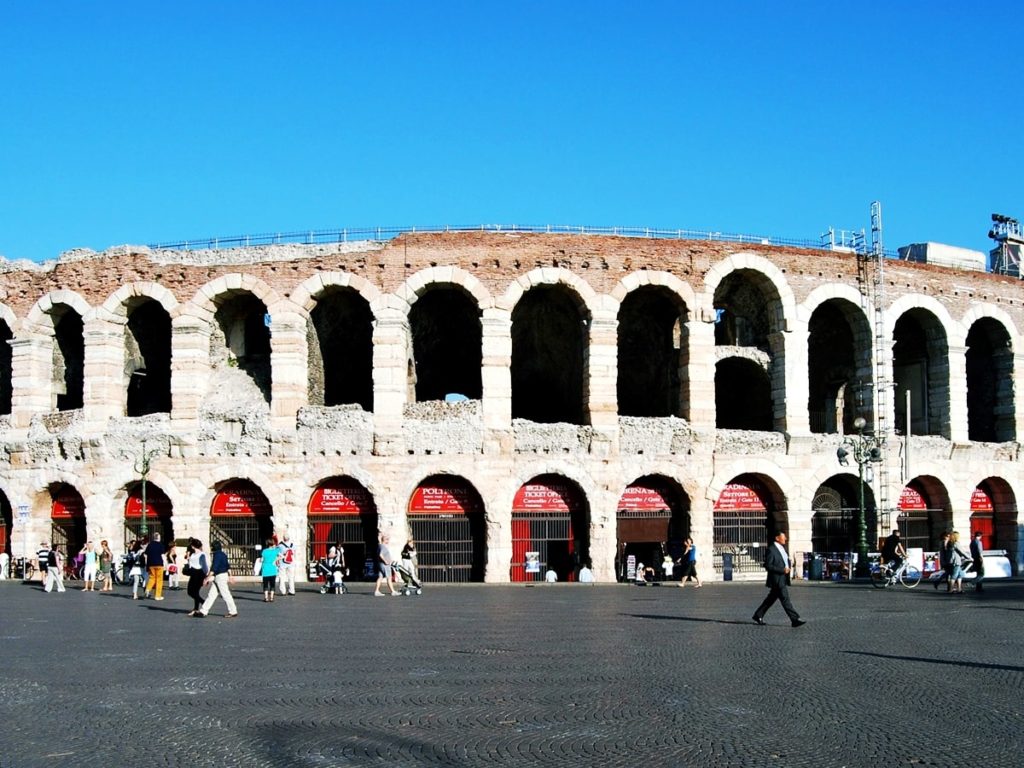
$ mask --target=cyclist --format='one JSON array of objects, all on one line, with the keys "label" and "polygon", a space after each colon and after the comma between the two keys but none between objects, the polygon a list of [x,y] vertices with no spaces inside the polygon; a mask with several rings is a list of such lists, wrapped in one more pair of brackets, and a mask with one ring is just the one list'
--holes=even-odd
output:
[{"label": "cyclist", "polygon": [[894,529],[889,537],[885,538],[881,552],[882,561],[889,566],[892,573],[896,574],[903,563],[907,556],[905,548],[903,547],[898,529]]}]

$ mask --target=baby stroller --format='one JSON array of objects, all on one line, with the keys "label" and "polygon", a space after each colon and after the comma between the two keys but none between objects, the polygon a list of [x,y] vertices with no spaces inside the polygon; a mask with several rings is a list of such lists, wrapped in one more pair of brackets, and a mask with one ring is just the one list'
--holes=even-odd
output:
[{"label": "baby stroller", "polygon": [[325,580],[320,589],[320,594],[326,594],[331,593],[340,595],[349,592],[344,582],[344,577],[347,572],[342,561],[337,559],[327,558],[321,558],[317,563],[317,574],[324,577]]},{"label": "baby stroller", "polygon": [[407,568],[401,563],[396,561],[392,565],[393,570],[400,575],[403,581],[403,584],[400,590],[401,595],[418,595],[422,594],[422,586],[411,570]]}]

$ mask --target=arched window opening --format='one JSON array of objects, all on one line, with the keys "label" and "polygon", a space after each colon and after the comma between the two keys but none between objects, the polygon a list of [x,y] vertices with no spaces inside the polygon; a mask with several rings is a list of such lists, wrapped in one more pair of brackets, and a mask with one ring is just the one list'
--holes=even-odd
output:
[{"label": "arched window opening", "polygon": [[159,303],[151,299],[143,301],[130,310],[125,328],[125,374],[127,378],[127,393],[126,414],[130,417],[142,416],[155,413],[169,413],[171,409],[171,320],[169,315]]},{"label": "arched window opening", "polygon": [[830,301],[818,307],[812,315],[809,325],[808,348],[808,411],[811,432],[822,434],[849,433],[854,431],[853,422],[857,416],[870,417],[872,392],[871,381],[870,338],[861,312],[846,302]]},{"label": "arched window opening", "polygon": [[720,429],[755,430],[768,431],[773,429],[771,382],[767,372],[756,362],[742,358],[728,358],[717,362],[715,371],[716,427]]},{"label": "arched window opening", "polygon": [[[831,478],[819,486],[812,501],[812,550],[819,558],[821,573],[814,573],[813,567],[809,577],[841,580],[849,578],[854,571],[854,553],[858,552],[860,529],[860,500],[856,477],[841,475]],[[874,549],[878,540],[877,514],[873,491],[869,483],[863,483],[865,513],[864,517],[865,537],[869,551]]]},{"label": "arched window opening", "polygon": [[625,416],[649,417],[681,416],[681,385],[687,362],[685,308],[681,301],[664,288],[646,286],[629,294],[623,302],[618,314],[618,368],[617,391],[619,414]]},{"label": "arched window opening", "polygon": [[675,562],[683,556],[685,540],[690,534],[689,500],[675,482],[664,477],[648,476],[631,483],[624,491],[617,504],[617,533],[616,572],[618,580],[633,581],[637,569],[642,565],[654,567],[661,574],[661,565],[666,554]]},{"label": "arched window opening", "polygon": [[1002,442],[1015,440],[1013,355],[1010,337],[1003,325],[990,318],[984,318],[973,324],[967,337],[966,365],[968,422],[968,436],[971,441]]},{"label": "arched window opening", "polygon": [[766,277],[751,270],[739,270],[731,273],[722,280],[715,292],[714,307],[716,311],[715,330],[715,346],[754,347],[771,354],[769,337],[776,329],[773,325],[774,306],[777,302],[777,292]]},{"label": "arched window opening", "polygon": [[948,435],[949,392],[948,381],[948,348],[944,331],[935,316],[923,310],[910,310],[895,323],[893,338],[893,372],[895,384],[895,426],[898,432],[906,432],[907,409],[905,392],[910,391],[911,433],[919,435]]},{"label": "arched window opening", "polygon": [[309,355],[309,399],[311,404],[328,406],[356,404],[368,412],[373,410],[373,315],[366,300],[353,290],[335,287],[325,291],[312,311],[307,334]]},{"label": "arched window opening", "polygon": [[[258,400],[269,403],[271,399],[271,354],[269,316],[263,302],[251,294],[241,293],[226,299],[219,305],[215,315],[215,327],[211,337],[211,356],[220,386],[228,384],[236,398],[243,401]],[[231,374],[236,369],[240,375]]]},{"label": "arched window opening", "polygon": [[378,513],[372,494],[362,484],[350,477],[334,477],[322,482],[310,497],[307,513],[309,562],[315,562],[326,557],[332,547],[337,547],[342,551],[350,580],[372,580],[376,578],[375,566],[378,538]]},{"label": "arched window opening", "polygon": [[559,581],[574,581],[580,566],[589,564],[589,509],[583,492],[572,480],[556,475],[541,475],[520,487],[513,500],[512,517],[512,557],[510,569],[510,581],[543,581],[547,570],[553,570]]},{"label": "arched window opening", "polygon": [[777,498],[778,494],[760,477],[753,475],[740,475],[725,486],[715,503],[713,510],[713,560],[716,573],[723,574],[728,564],[734,573],[751,575],[762,573],[766,548],[778,532],[788,533],[788,515],[782,504]]},{"label": "arched window opening", "polygon": [[87,540],[85,506],[82,496],[73,486],[61,483],[50,487],[51,503],[51,546],[61,552],[66,568],[70,567],[83,548]]},{"label": "arched window opening", "polygon": [[[409,503],[408,520],[411,534],[417,545],[418,561],[418,573],[421,581],[458,583],[483,580],[486,561],[486,533],[483,501],[474,487],[463,478],[439,475],[428,478],[418,486]],[[397,555],[401,542],[392,542]]]},{"label": "arched window opening", "polygon": [[219,541],[228,558],[233,572],[243,574],[250,573],[257,553],[273,535],[272,510],[270,503],[258,486],[247,480],[236,480],[222,484],[215,495],[211,505],[210,537],[211,541]]},{"label": "arched window opening", "polygon": [[53,407],[59,411],[79,409],[83,406],[84,350],[83,321],[78,313],[66,305],[56,305],[51,312],[54,330],[54,338],[52,364]]},{"label": "arched window opening", "polygon": [[[934,480],[929,482],[921,479],[914,479],[901,490],[896,528],[900,531],[905,549],[919,548],[927,552],[937,552],[941,544],[941,534],[952,530],[952,516],[944,489]],[[880,531],[880,534],[888,535],[891,531]]]},{"label": "arched window opening", "polygon": [[480,399],[482,394],[481,375],[481,329],[479,308],[471,298],[460,289],[447,287],[433,287],[420,296],[412,306],[409,315],[409,321],[413,347],[413,365],[416,401],[444,400],[448,394],[458,394],[469,399]]},{"label": "arched window opening", "polygon": [[150,536],[154,533],[160,533],[162,541],[170,548],[174,543],[173,512],[172,502],[162,489],[152,483],[146,482],[146,500],[144,506],[142,498],[142,485],[140,481],[132,485],[129,490],[124,509],[124,540],[126,551],[130,542],[140,539],[145,535]]},{"label": "arched window opening", "polygon": [[512,314],[512,417],[543,423],[564,422],[574,424],[584,424],[584,386],[588,317],[582,313],[579,300],[567,290],[558,286],[537,286],[526,293],[517,304]]}]

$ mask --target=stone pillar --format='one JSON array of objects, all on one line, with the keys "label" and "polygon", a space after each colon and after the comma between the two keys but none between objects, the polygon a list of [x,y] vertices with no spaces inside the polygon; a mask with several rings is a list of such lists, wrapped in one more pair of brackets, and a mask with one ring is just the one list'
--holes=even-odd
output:
[{"label": "stone pillar", "polygon": [[123,416],[126,412],[127,384],[125,372],[124,322],[108,315],[104,317],[93,317],[85,321],[83,330],[84,342],[83,381],[83,416],[86,422],[101,430],[111,417]]},{"label": "stone pillar", "polygon": [[709,308],[701,310],[700,319],[688,323],[687,341],[689,345],[689,421],[694,430],[712,434],[716,427],[715,374],[716,357],[714,331],[714,310]]},{"label": "stone pillar", "polygon": [[33,416],[51,412],[55,407],[52,382],[52,353],[53,337],[34,334],[30,334],[11,339],[12,355],[12,423],[16,428],[23,429],[28,427]]},{"label": "stone pillar", "polygon": [[401,453],[403,440],[401,431],[404,415],[404,407],[407,402],[409,385],[408,374],[410,363],[410,330],[406,314],[392,308],[383,308],[378,311],[373,337],[374,428],[374,454],[379,455],[396,455]]},{"label": "stone pillar", "polygon": [[307,330],[305,319],[298,312],[271,312],[271,345],[272,373],[271,418],[274,426],[281,429],[293,426],[298,409],[308,403],[308,353]]},{"label": "stone pillar", "polygon": [[[775,404],[776,424],[781,426],[790,435],[805,436],[810,434],[808,407],[809,395],[808,366],[808,348],[809,334],[807,330],[773,334],[773,400]],[[782,391],[775,389],[781,383]],[[779,364],[784,364],[784,368],[779,368]]]},{"label": "stone pillar", "polygon": [[607,305],[594,310],[591,318],[588,349],[586,380],[588,422],[595,429],[595,441],[590,452],[602,456],[618,453],[617,371],[617,305],[609,299]]},{"label": "stone pillar", "polygon": [[172,403],[172,429],[179,433],[195,430],[198,426],[200,406],[206,393],[211,372],[210,357],[210,326],[196,317],[181,315],[172,320],[172,372],[171,381]]},{"label": "stone pillar", "polygon": [[[1014,440],[1018,442],[1024,442],[1024,386],[1014,386],[1012,405],[1014,409],[1013,417]],[[1024,354],[1014,351],[1012,355],[1012,381],[1024,383]]]},{"label": "stone pillar", "polygon": [[506,309],[485,309],[481,320],[482,342],[482,418],[485,431],[484,452],[489,455],[498,455],[511,452],[514,440],[511,423],[512,419],[511,357],[512,352],[511,331],[511,314]]},{"label": "stone pillar", "polygon": [[595,582],[612,583],[616,582],[615,563],[615,556],[617,548],[617,521],[616,517],[617,495],[612,489],[604,489],[601,493],[595,494],[590,500],[590,537],[589,548],[591,567],[594,574]]},{"label": "stone pillar", "polygon": [[949,344],[947,357],[948,365],[947,378],[948,410],[944,417],[940,432],[954,443],[961,442],[967,442],[969,438],[967,398],[966,346]]}]

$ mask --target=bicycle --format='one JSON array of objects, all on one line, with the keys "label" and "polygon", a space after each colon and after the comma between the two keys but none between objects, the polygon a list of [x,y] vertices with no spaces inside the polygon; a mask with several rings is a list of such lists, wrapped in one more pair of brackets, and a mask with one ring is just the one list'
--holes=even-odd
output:
[{"label": "bicycle", "polygon": [[901,584],[907,588],[914,588],[922,581],[922,575],[921,570],[904,560],[894,572],[890,564],[880,564],[876,570],[872,570],[871,577],[873,587],[880,589]]}]

